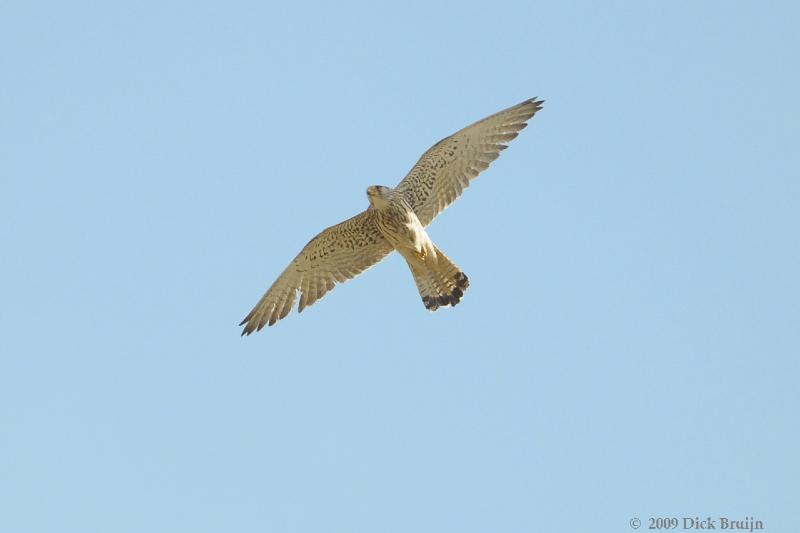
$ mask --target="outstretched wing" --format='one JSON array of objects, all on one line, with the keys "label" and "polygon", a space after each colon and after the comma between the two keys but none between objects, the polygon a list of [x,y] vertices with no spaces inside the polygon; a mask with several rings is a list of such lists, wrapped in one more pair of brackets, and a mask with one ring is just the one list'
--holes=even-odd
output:
[{"label": "outstretched wing", "polygon": [[490,165],[527,124],[528,120],[542,107],[543,101],[533,98],[481,120],[438,142],[425,153],[395,189],[402,192],[422,224],[426,226],[440,213],[456,199],[475,177]]},{"label": "outstretched wing", "polygon": [[259,331],[267,324],[271,326],[288,314],[294,304],[297,290],[301,292],[298,312],[320,299],[338,283],[342,283],[357,276],[387,256],[393,249],[380,232],[374,220],[375,214],[371,208],[358,215],[339,224],[328,228],[312,239],[284,271],[240,324],[245,326],[241,335],[248,335],[254,331]]}]

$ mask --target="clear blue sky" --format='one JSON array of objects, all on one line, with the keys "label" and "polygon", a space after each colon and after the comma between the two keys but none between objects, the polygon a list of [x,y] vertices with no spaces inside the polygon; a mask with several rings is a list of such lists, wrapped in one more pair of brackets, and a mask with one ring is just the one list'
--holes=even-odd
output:
[{"label": "clear blue sky", "polygon": [[[15,2],[0,9],[0,532],[46,532],[520,532],[629,531],[629,519],[656,516],[755,516],[772,532],[797,530],[800,346],[800,164],[796,2],[666,1],[429,4],[217,2]],[[404,261],[395,255],[307,310],[247,339],[236,325],[311,236],[366,207],[369,184],[395,185],[430,144],[483,116],[533,96],[547,99],[545,107],[493,167],[429,228],[433,239],[470,275],[471,287],[457,308],[426,312]]]}]

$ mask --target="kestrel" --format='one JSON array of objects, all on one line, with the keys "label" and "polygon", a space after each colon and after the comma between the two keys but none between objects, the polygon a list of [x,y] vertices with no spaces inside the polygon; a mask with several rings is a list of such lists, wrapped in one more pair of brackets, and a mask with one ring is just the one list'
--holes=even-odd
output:
[{"label": "kestrel", "polygon": [[444,306],[456,306],[470,284],[467,275],[433,243],[425,230],[435,217],[458,198],[471,181],[490,165],[542,107],[543,101],[533,98],[483,119],[440,141],[427,150],[397,187],[371,186],[366,190],[370,206],[358,215],[324,230],[310,241],[278,278],[240,324],[245,326],[241,335],[248,335],[284,318],[293,307],[298,290],[300,294],[298,312],[315,303],[337,284],[354,278],[380,261],[395,249],[401,254],[410,268],[425,307],[432,311]]}]

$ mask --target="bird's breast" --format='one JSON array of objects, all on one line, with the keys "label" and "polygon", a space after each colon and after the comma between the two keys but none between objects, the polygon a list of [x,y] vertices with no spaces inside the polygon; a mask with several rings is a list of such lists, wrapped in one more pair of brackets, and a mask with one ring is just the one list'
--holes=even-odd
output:
[{"label": "bird's breast", "polygon": [[427,248],[427,244],[430,240],[415,213],[407,206],[399,204],[391,204],[386,208],[379,211],[377,219],[379,228],[384,237],[391,243],[394,248],[402,253],[406,251],[420,253]]}]

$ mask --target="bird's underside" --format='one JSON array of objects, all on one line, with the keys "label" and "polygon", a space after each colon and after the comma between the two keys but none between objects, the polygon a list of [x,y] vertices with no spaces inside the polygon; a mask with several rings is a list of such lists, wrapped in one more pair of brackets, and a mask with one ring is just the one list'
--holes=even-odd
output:
[{"label": "bird's underside", "polygon": [[322,232],[311,240],[278,278],[241,323],[244,327],[242,335],[248,335],[285,317],[292,310],[299,291],[299,312],[321,298],[337,284],[353,278],[379,262],[394,250],[398,251],[408,263],[425,306],[430,310],[457,305],[469,285],[469,279],[430,239],[424,228],[459,196],[472,180],[490,165],[527,124],[528,120],[541,108],[543,101],[534,98],[483,119],[440,141],[426,151],[404,179],[394,189],[375,185],[367,190],[370,205],[365,211]]}]

